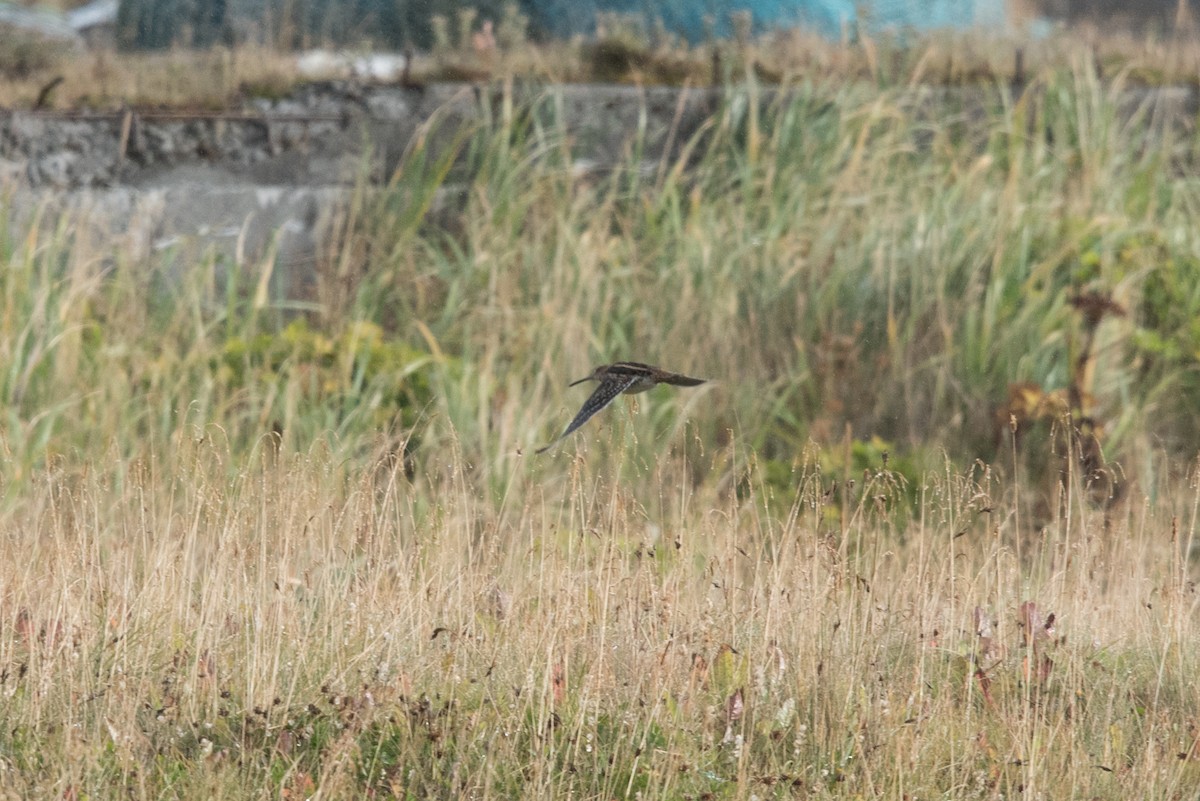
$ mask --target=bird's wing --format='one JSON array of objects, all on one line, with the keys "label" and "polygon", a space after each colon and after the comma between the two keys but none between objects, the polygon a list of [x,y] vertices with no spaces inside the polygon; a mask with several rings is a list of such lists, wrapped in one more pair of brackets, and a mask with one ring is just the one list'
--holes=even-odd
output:
[{"label": "bird's wing", "polygon": [[558,441],[566,437],[583,425],[593,416],[609,405],[618,396],[635,384],[639,377],[634,375],[627,377],[622,377],[616,380],[603,381],[586,401],[576,416],[562,433],[554,440],[536,451],[539,454],[547,450]]}]

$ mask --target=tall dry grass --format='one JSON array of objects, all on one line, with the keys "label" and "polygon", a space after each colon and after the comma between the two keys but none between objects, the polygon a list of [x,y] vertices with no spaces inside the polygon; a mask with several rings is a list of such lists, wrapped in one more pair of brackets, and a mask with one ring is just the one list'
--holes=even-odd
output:
[{"label": "tall dry grass", "polygon": [[[705,86],[740,80],[748,72],[769,85],[787,85],[803,79],[841,83],[856,81],[882,88],[929,86],[986,87],[1076,67],[1082,59],[1105,78],[1120,76],[1136,86],[1196,86],[1200,80],[1200,50],[1187,30],[1138,36],[1119,24],[1102,29],[1086,23],[1059,26],[1035,36],[1026,31],[1020,18],[1009,31],[851,31],[837,41],[800,29],[689,44],[663,30],[646,27],[640,19],[617,14],[600,23],[597,41],[525,41],[522,24],[511,18],[498,46],[477,50],[469,35],[449,34],[428,53],[416,53],[409,76],[411,82],[533,80],[551,83],[588,82]],[[219,110],[244,104],[249,98],[283,96],[303,80],[294,53],[252,43],[201,51],[182,47],[156,52],[129,52],[98,48],[83,51],[11,36],[0,39],[0,107],[28,108],[41,98],[44,109],[106,109],[137,107]],[[468,14],[458,20],[478,28],[484,21]],[[42,96],[55,78],[63,79]]]},{"label": "tall dry grass", "polygon": [[[1192,544],[1197,496],[1194,487],[1131,505],[1107,523],[1072,491],[1061,515],[1032,536],[1023,533],[1016,491],[980,469],[964,475],[951,466],[927,478],[911,511],[893,475],[880,470],[852,492],[840,522],[819,474],[801,470],[783,516],[757,490],[741,497],[713,482],[693,491],[677,452],[627,480],[583,457],[564,466],[564,481],[522,478],[505,498],[481,496],[452,455],[439,472],[408,479],[391,459],[348,465],[323,451],[234,459],[217,431],[178,437],[168,458],[45,469],[3,521],[2,759],[6,788],[18,798],[32,795],[222,797],[633,797],[794,797],[1185,797],[1197,780],[1196,591],[1184,554]],[[1021,628],[1027,600],[1054,621]]]},{"label": "tall dry grass", "polygon": [[[461,141],[431,127],[386,189],[358,191],[310,296],[272,297],[269,265],[200,261],[181,271],[170,251],[137,263],[117,245],[87,240],[69,218],[3,233],[0,281],[0,786],[14,797],[921,797],[1186,798],[1197,784],[1195,370],[1195,136],[1149,103],[1122,111],[1120,90],[1083,68],[1045,74],[1020,98],[999,87],[982,113],[935,104],[923,93],[812,79],[777,97],[743,86],[668,160],[646,164],[638,139],[610,173],[579,169],[550,91],[542,103],[507,106]],[[1126,312],[1099,322],[1092,403],[1126,487],[1120,500],[1097,499],[1080,471],[1061,472],[1064,443],[1049,423],[1023,419],[1022,438],[997,440],[996,416],[1013,381],[1062,391],[1084,332],[1072,296],[1103,292]],[[639,358],[715,379],[709,386],[619,402],[547,457],[532,456],[583,401],[565,383],[608,358]],[[448,227],[429,218],[434,199],[452,190],[466,205]]]}]

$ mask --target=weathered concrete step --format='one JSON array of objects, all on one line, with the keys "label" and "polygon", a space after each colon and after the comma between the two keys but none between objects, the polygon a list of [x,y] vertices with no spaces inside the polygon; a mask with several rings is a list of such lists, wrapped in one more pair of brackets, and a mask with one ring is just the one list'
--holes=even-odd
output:
[{"label": "weathered concrete step", "polygon": [[[632,141],[638,141],[644,163],[653,164],[693,135],[721,102],[746,97],[745,92],[722,94],[705,89],[643,88],[623,86],[523,87],[514,91],[449,84],[412,88],[325,83],[301,86],[291,98],[252,101],[231,114],[134,113],[47,115],[11,111],[0,113],[0,184],[7,186],[9,216],[18,226],[28,223],[39,209],[52,217],[67,211],[86,235],[110,240],[115,237],[134,259],[166,250],[179,253],[181,261],[212,251],[232,264],[259,260],[273,245],[284,273],[308,273],[329,227],[358,180],[380,181],[393,173],[414,136],[436,124],[441,132],[504,115],[533,97],[553,136],[569,135],[572,157],[597,169],[628,160]],[[998,102],[998,89],[959,90],[916,87],[895,100],[916,115],[934,120],[961,115],[986,121],[985,108]],[[1198,93],[1182,88],[1129,91],[1117,95],[1121,115],[1140,112],[1164,125],[1194,130]],[[758,91],[759,102],[778,102],[777,90]],[[447,191],[443,205],[454,206],[457,190]]]},{"label": "weathered concrete step", "polygon": [[669,132],[694,129],[710,110],[711,94],[707,91],[658,88],[568,86],[520,89],[506,95],[503,89],[446,84],[415,88],[324,83],[301,86],[293,96],[279,100],[251,100],[244,108],[225,113],[127,112],[73,114],[8,111],[0,114],[0,172],[29,185],[71,189],[114,185],[155,186],[180,165],[213,165],[235,172],[245,181],[270,184],[346,184],[358,177],[365,153],[370,154],[374,177],[389,176],[416,133],[431,124],[443,132],[512,110],[514,97],[540,99],[544,115],[558,117],[576,149],[600,163],[620,158],[631,135],[639,132],[651,152],[666,142]]},{"label": "weathered concrete step", "polygon": [[[603,164],[622,158],[632,137],[638,136],[646,158],[657,159],[665,146],[677,145],[697,129],[723,99],[739,97],[739,93],[665,87],[587,86],[522,87],[506,93],[503,88],[448,84],[411,88],[332,82],[301,86],[288,98],[249,100],[243,108],[224,113],[147,112],[73,113],[0,112],[0,175],[27,185],[71,189],[120,185],[155,186],[168,180],[172,170],[186,165],[216,165],[251,183],[313,185],[350,183],[358,176],[367,153],[375,179],[389,176],[416,133],[431,123],[444,131],[499,115],[524,102],[537,101],[543,119],[556,119],[570,135],[574,155]],[[948,110],[982,111],[998,102],[996,88],[956,89],[918,87],[894,97],[918,115],[933,117]],[[1126,90],[1117,97],[1123,115],[1148,106],[1165,119],[1192,124],[1200,106],[1196,90],[1184,88]],[[762,89],[756,95],[764,103],[777,102],[780,90]]]}]

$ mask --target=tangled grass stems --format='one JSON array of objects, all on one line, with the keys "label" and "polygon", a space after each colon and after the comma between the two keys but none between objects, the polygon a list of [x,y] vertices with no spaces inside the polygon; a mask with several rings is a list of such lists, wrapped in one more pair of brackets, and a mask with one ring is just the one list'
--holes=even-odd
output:
[{"label": "tangled grass stems", "polygon": [[[1018,99],[999,91],[982,116],[944,112],[912,92],[810,80],[775,98],[738,92],[663,164],[643,165],[638,142],[608,174],[580,169],[548,99],[485,121],[450,162],[437,135],[409,156],[412,171],[381,191],[362,186],[312,297],[279,297],[260,291],[271,265],[158,255],[144,261],[65,218],[4,235],[0,281],[0,481],[0,783],[20,795],[565,797],[933,796],[1178,797],[1196,784],[1195,404],[1196,207],[1195,138],[1148,109],[1121,111],[1119,91],[1064,71]],[[563,388],[597,362],[640,356],[720,380],[685,400],[650,392],[614,407],[549,459],[529,453],[576,405]],[[1092,473],[1071,466],[1082,437],[1046,421],[1069,386],[1084,332],[1095,355],[1087,404],[1108,430],[1102,455],[1124,465],[1125,494],[1097,500]],[[448,190],[466,202],[449,224],[426,212]],[[1124,311],[1087,323],[1083,298]]]}]

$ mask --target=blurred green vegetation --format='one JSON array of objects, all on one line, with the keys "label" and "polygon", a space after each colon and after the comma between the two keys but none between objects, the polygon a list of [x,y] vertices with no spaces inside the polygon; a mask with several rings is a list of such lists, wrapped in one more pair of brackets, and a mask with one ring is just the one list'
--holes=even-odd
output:
[{"label": "blurred green vegetation", "polygon": [[[164,440],[183,422],[220,425],[242,446],[273,430],[296,448],[328,431],[353,449],[380,429],[426,428],[424,441],[454,442],[488,473],[550,436],[583,400],[565,384],[605,359],[638,359],[718,380],[687,393],[650,393],[634,407],[621,403],[581,431],[574,442],[616,430],[634,439],[609,445],[647,460],[665,447],[680,447],[701,465],[734,437],[786,479],[810,440],[841,462],[848,430],[857,473],[885,450],[909,482],[944,453],[957,460],[1012,461],[1006,442],[1012,399],[1026,386],[1051,399],[1080,383],[1107,458],[1132,459],[1155,447],[1186,456],[1198,445],[1200,266],[1196,135],[1145,108],[1119,112],[1120,89],[1084,70],[1047,72],[1022,96],[996,86],[983,116],[956,114],[918,92],[846,82],[802,81],[769,95],[751,82],[732,88],[701,130],[661,163],[645,164],[636,136],[625,160],[607,172],[579,168],[550,89],[532,103],[501,103],[472,131],[454,137],[431,122],[387,187],[359,187],[335,252],[318,266],[317,289],[303,298],[270,297],[258,266],[194,265],[180,286],[168,286],[170,268],[76,245],[68,223],[3,241],[1,376],[6,409],[3,440],[26,466],[50,452],[108,446],[137,432]],[[1088,324],[1073,298],[1105,297],[1117,311]],[[633,408],[649,417],[625,429],[615,426]],[[1049,432],[1020,447],[1053,448]],[[1087,370],[1076,363],[1086,340]]]}]

